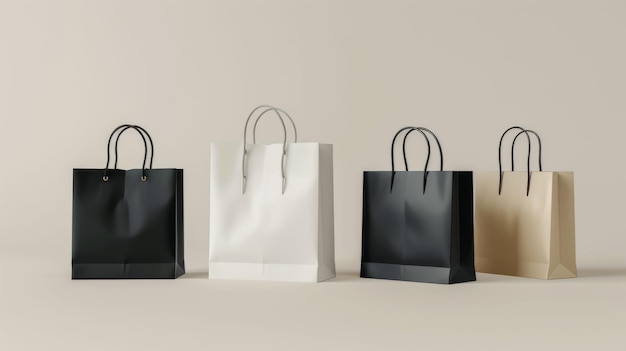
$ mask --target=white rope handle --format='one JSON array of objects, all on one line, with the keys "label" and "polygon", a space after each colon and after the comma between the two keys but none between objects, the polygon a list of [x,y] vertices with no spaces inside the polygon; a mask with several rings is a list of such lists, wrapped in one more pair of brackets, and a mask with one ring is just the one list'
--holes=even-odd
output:
[{"label": "white rope handle", "polygon": [[246,165],[247,155],[247,129],[251,119],[255,112],[262,108],[266,109],[258,115],[253,127],[253,144],[256,144],[256,128],[259,121],[267,112],[274,111],[276,115],[280,120],[283,130],[283,151],[281,157],[282,194],[284,194],[286,186],[286,171],[285,169],[287,153],[287,129],[283,117],[281,113],[286,115],[290,121],[294,130],[295,135],[294,138],[294,142],[297,142],[297,130],[293,119],[284,110],[268,105],[260,105],[251,111],[246,121],[244,129],[244,137],[242,161],[242,194],[245,193],[247,181],[247,169]]}]

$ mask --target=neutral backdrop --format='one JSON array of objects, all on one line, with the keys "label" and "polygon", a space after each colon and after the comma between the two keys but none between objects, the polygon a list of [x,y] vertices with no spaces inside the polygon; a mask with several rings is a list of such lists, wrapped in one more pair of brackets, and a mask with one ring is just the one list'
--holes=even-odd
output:
[{"label": "neutral backdrop", "polygon": [[[572,349],[624,350],[623,328],[626,323],[626,267],[624,127],[626,112],[626,1],[366,0],[266,1],[65,0],[0,0],[0,350],[314,350],[374,350],[457,349],[461,350]],[[544,141],[544,169],[575,171],[578,279],[550,281],[481,274],[476,282],[451,286],[359,279],[363,170],[390,170],[389,147],[394,132],[405,125],[425,126],[436,132],[443,145],[447,170],[497,170],[497,143],[503,129],[516,124],[539,131]],[[340,275],[333,281],[317,284],[207,281],[210,142],[241,141],[245,117],[254,106],[265,103],[281,106],[295,118],[302,140],[334,144],[336,261]],[[155,140],[155,166],[184,168],[186,277],[173,281],[70,281],[72,168],[102,168],[106,160],[106,140],[113,127],[132,122],[147,128]],[[143,152],[139,137],[129,134],[120,141],[120,163],[123,168],[138,168]],[[267,118],[259,130],[263,142],[280,141],[279,122]],[[411,140],[409,159],[414,170],[422,167],[425,157],[422,140]]]}]

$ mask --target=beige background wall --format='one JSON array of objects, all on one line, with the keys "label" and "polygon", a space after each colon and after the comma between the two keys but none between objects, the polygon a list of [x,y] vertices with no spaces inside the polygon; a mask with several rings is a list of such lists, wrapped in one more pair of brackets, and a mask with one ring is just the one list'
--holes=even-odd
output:
[{"label": "beige background wall", "polygon": [[[613,345],[625,311],[626,273],[624,218],[624,117],[626,113],[626,4],[622,1],[365,1],[361,0],[269,1],[91,1],[0,0],[0,258],[5,278],[0,277],[0,341],[19,349],[38,349],[52,339],[69,349],[97,339],[102,349],[176,345],[177,341],[225,350],[273,345],[275,349],[303,349],[323,346],[338,350],[360,342],[366,348],[410,349],[422,331],[421,342],[435,345],[449,333],[464,337],[449,340],[448,347],[467,339],[483,342],[492,332],[499,335],[494,346],[511,346],[507,339],[528,338],[519,348],[568,341],[574,346]],[[241,140],[246,113],[261,102],[285,108],[295,118],[302,140],[334,143],[337,264],[342,272],[356,272],[359,267],[362,171],[389,169],[389,144],[394,132],[405,125],[423,125],[436,132],[443,144],[447,170],[497,170],[497,144],[500,133],[513,123],[537,130],[543,138],[545,170],[574,170],[576,179],[577,250],[581,279],[552,283],[482,275],[469,288],[359,280],[349,273],[335,283],[315,286],[208,282],[202,279],[171,282],[71,282],[71,170],[75,167],[103,167],[109,131],[121,123],[138,123],[150,131],[156,143],[155,166],[185,169],[186,260],[191,277],[202,278],[207,268],[210,142]],[[140,139],[130,134],[121,140],[121,166],[135,168],[141,163]],[[267,119],[261,127],[264,142],[278,140],[278,122]],[[420,140],[411,141],[411,166],[421,169],[424,156]],[[136,339],[132,329],[155,336],[151,339]],[[29,327],[39,331],[41,338],[25,336]],[[168,304],[165,313],[146,301]],[[176,302],[190,304],[182,313]],[[98,327],[118,336],[110,339]],[[263,316],[278,320],[269,324]]]}]

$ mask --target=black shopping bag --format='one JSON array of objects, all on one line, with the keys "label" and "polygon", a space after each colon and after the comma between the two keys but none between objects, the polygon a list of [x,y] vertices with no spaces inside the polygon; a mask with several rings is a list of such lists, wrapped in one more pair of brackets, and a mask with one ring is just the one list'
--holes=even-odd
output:
[{"label": "black shopping bag", "polygon": [[[473,237],[473,192],[472,171],[443,171],[443,154],[437,137],[428,129],[419,127],[405,127],[396,133],[393,139],[391,152],[392,162],[392,171],[364,172],[363,202],[362,253],[361,277],[449,284],[475,280]],[[428,155],[424,171],[408,171],[405,150],[406,137],[416,129],[427,139]],[[403,152],[406,171],[395,171],[394,158],[394,146],[397,136],[405,130],[409,130],[404,137]],[[424,131],[430,133],[437,142],[441,159],[440,171],[427,171],[430,154],[430,143]]]},{"label": "black shopping bag", "polygon": [[[107,166],[103,169],[73,169],[72,271],[72,279],[139,278],[176,278],[184,274],[183,169],[152,169],[153,148],[152,139],[144,129],[135,125],[122,125],[114,130],[109,139],[108,148],[114,135],[119,131],[115,144],[115,162],[113,169],[109,169],[109,149],[107,149]],[[143,139],[145,150],[143,167],[139,169],[125,170],[117,169],[117,141],[120,135],[128,129],[136,130]],[[150,156],[149,167],[146,167],[148,159],[148,148],[146,136],[150,144]]]}]

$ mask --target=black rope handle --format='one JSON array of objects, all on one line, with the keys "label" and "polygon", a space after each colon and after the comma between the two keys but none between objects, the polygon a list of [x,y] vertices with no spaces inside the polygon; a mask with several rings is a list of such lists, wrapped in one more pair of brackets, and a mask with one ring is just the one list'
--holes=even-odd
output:
[{"label": "black rope handle", "polygon": [[417,130],[424,131],[432,135],[436,142],[439,150],[440,156],[440,171],[443,171],[443,154],[441,145],[436,135],[430,130],[426,128],[422,127],[415,127],[415,129],[413,129],[407,132],[404,137],[403,141],[403,145],[402,147],[405,166],[405,168],[408,172],[408,164],[406,154],[406,141],[408,137],[413,131]]},{"label": "black rope handle", "polygon": [[513,172],[514,170],[514,148],[518,137],[525,132],[529,133],[534,134],[537,140],[538,144],[538,161],[539,171],[542,171],[542,144],[540,136],[539,136],[535,131],[527,129],[524,131],[522,131],[517,134],[514,138],[512,143],[511,152],[511,167]]},{"label": "black rope handle", "polygon": [[[395,167],[395,154],[394,150],[397,137],[405,130],[410,130],[407,135],[415,130],[419,131],[424,137],[427,144],[427,156],[424,169],[424,173],[423,192],[425,192],[426,183],[427,175],[427,170],[430,158],[431,149],[430,142],[426,134],[418,127],[413,127],[409,126],[400,129],[394,136],[392,140],[391,147],[391,162],[392,174],[390,188],[390,193],[392,190],[396,172]],[[408,172],[408,164],[406,161],[406,156],[403,143],[403,151],[405,163],[405,168]]]},{"label": "black rope handle", "polygon": [[[395,154],[394,150],[397,137],[404,131],[410,129],[411,131],[407,133],[407,135],[414,130],[419,131],[424,137],[427,143],[427,156],[424,168],[424,171],[427,171],[428,163],[429,165],[430,155],[431,149],[429,140],[426,134],[422,130],[417,127],[408,126],[401,129],[395,134],[392,140],[391,149],[391,164],[392,172],[395,172]],[[405,163],[405,168],[408,172],[408,165],[409,164]],[[406,161],[406,154],[404,154],[405,158]]]},{"label": "black rope handle", "polygon": [[502,170],[501,148],[503,140],[505,136],[508,132],[512,130],[517,129],[521,130],[520,134],[523,133],[527,136],[528,144],[527,169],[527,196],[529,195],[530,183],[530,165],[531,145],[531,141],[529,136],[525,129],[518,126],[514,126],[507,129],[502,135],[500,139],[499,146],[498,154],[499,170],[499,189],[498,194],[500,195],[502,190],[503,182],[503,178],[504,174]]},{"label": "black rope handle", "polygon": [[[501,154],[501,149],[503,140],[506,134],[510,131],[516,129],[523,130],[525,129],[519,126],[513,126],[504,131],[504,132],[501,136],[499,143],[498,155],[499,171],[499,183],[498,194],[500,195],[501,193],[503,181],[502,161]],[[529,145],[530,147],[530,142]]]},{"label": "black rope handle", "polygon": [[523,133],[526,134],[529,145],[527,161],[527,197],[529,193],[531,182],[531,178],[532,174],[530,168],[531,141],[528,133],[534,134],[537,138],[539,147],[538,158],[539,168],[542,172],[541,155],[541,140],[538,134],[532,130],[527,129],[518,133],[515,137],[512,143],[511,150],[512,164],[511,162],[512,167],[512,171],[514,171],[514,150],[515,144],[517,137]]},{"label": "black rope handle", "polygon": [[[148,133],[140,127],[133,125],[128,124],[124,124],[119,126],[113,130],[108,140],[107,147],[107,162],[104,170],[103,181],[107,182],[109,178],[107,173],[108,173],[110,161],[110,149],[112,138],[120,129],[124,129],[117,135],[119,140],[119,134],[123,133],[126,130],[131,128],[135,130],[139,133],[142,138],[144,145],[144,158],[142,166],[142,181],[148,180],[145,172],[146,168],[147,157],[148,151],[148,147],[146,139],[144,135],[140,130],[140,129],[144,131],[149,138],[152,146],[152,140]],[[117,163],[117,147],[115,153],[116,159],[115,164],[115,168]],[[117,146],[117,139],[116,144]]]},{"label": "black rope handle", "polygon": [[145,139],[144,135],[148,137],[149,142],[150,146],[150,161],[147,168],[152,169],[153,167],[154,148],[153,141],[149,133],[142,127],[137,125],[129,126],[126,127],[118,133],[116,138],[114,150],[115,150],[115,160],[113,168],[117,170],[118,154],[118,146],[119,140],[122,134],[128,129],[133,128],[137,130]]},{"label": "black rope handle", "polygon": [[[110,150],[111,142],[113,137],[119,130],[124,128],[124,130],[128,129],[129,128],[133,128],[133,125],[127,124],[123,124],[125,125],[121,125],[114,129],[110,136],[108,140],[107,149],[107,162],[105,168],[106,171],[109,167],[110,159]],[[141,168],[145,168],[145,166],[147,158],[147,152],[144,155],[144,161]],[[140,135],[144,141],[144,145],[147,151],[147,144],[144,136],[140,132]],[[115,155],[117,156],[117,152]]]}]

